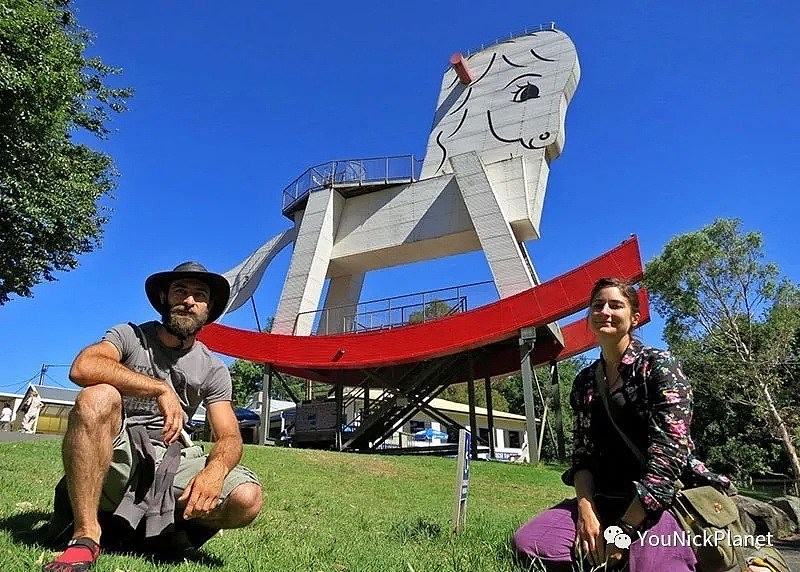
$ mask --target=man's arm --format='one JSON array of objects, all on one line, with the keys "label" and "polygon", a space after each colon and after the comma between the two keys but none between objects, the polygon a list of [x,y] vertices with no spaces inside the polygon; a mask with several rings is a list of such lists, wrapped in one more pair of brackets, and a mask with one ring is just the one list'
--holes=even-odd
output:
[{"label": "man's arm", "polygon": [[225,478],[232,469],[238,465],[242,455],[242,441],[237,420],[230,401],[219,401],[206,405],[207,416],[217,439],[211,451],[205,468],[192,479],[178,501],[187,503],[184,512],[184,519],[201,517],[206,515],[217,507]]},{"label": "man's arm", "polygon": [[70,370],[69,377],[75,384],[84,387],[100,384],[107,384],[116,388],[123,396],[156,398],[160,410],[165,419],[163,432],[165,443],[169,444],[179,437],[183,422],[183,410],[176,394],[168,384],[133,371],[122,364],[120,352],[115,345],[107,341],[101,341],[82,350],[75,359]]}]

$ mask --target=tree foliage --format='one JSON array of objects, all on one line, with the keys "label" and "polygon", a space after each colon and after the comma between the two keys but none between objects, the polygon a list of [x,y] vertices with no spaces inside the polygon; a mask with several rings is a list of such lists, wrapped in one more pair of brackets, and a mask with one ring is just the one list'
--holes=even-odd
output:
[{"label": "tree foliage", "polygon": [[[466,383],[460,383],[449,386],[437,397],[458,403],[469,403],[468,392],[468,388]],[[491,383],[492,401],[492,408],[496,411],[508,411],[509,406],[503,394],[498,389],[498,385],[503,381],[494,379]],[[476,379],[475,386],[475,402],[476,406],[485,408],[487,404],[484,382]]]},{"label": "tree foliage", "polygon": [[265,369],[263,364],[259,364],[245,360],[237,359],[229,367],[229,371],[231,376],[233,387],[233,402],[235,407],[241,407],[245,405],[251,395],[255,392],[260,390],[262,386],[264,373]]},{"label": "tree foliage", "polygon": [[84,52],[92,40],[89,32],[76,23],[67,0],[3,0],[0,4],[0,305],[7,303],[12,295],[30,296],[32,287],[43,280],[54,280],[54,271],[74,269],[78,263],[77,256],[98,247],[108,212],[97,204],[102,197],[109,196],[114,186],[115,173],[110,156],[73,140],[73,136],[84,132],[103,139],[110,133],[107,124],[111,112],[125,111],[125,100],[133,94],[130,88],[110,88],[108,78],[121,70],[105,65],[98,57],[87,58]]},{"label": "tree foliage", "polygon": [[410,313],[407,324],[416,324],[450,315],[457,311],[457,302],[452,303],[438,299],[434,299],[423,306],[422,309]]},{"label": "tree foliage", "polygon": [[[491,380],[493,410],[505,411],[519,415],[525,415],[524,393],[521,374],[517,373]],[[559,379],[559,396],[562,415],[562,421],[567,449],[571,448],[573,430],[572,425],[572,414],[569,404],[569,395],[574,379],[579,371],[586,365],[586,360],[580,357],[574,357],[558,363]],[[542,459],[557,460],[557,448],[550,437],[555,435],[554,395],[552,394],[550,366],[545,366],[534,369],[543,395],[549,404],[548,421],[554,425],[548,428],[542,451]],[[448,387],[439,397],[461,403],[468,403],[467,387],[465,383]],[[486,407],[484,383],[476,382],[476,406]],[[537,396],[537,417],[543,413]],[[534,392],[538,394],[535,384]]]},{"label": "tree foliage", "polygon": [[[239,407],[245,405],[253,393],[260,391],[263,385],[263,378],[266,370],[264,364],[256,363],[245,360],[237,359],[229,367],[233,385],[233,397],[234,405]],[[304,399],[306,388],[306,380],[293,376],[281,374],[289,389],[300,399]],[[270,398],[288,401],[292,400],[290,393],[286,390],[275,374],[270,391]],[[323,384],[312,384],[316,386]]]},{"label": "tree foliage", "polygon": [[765,261],[761,233],[742,231],[740,220],[719,219],[700,230],[675,237],[665,247],[663,253],[647,264],[645,280],[653,305],[666,320],[665,337],[671,349],[680,359],[694,384],[696,399],[696,410],[693,434],[708,457],[719,462],[719,467],[744,481],[750,473],[781,469],[800,477],[800,465],[794,445],[800,423],[794,397],[798,389],[797,364],[800,333],[800,298],[796,286],[781,278],[777,266]]}]

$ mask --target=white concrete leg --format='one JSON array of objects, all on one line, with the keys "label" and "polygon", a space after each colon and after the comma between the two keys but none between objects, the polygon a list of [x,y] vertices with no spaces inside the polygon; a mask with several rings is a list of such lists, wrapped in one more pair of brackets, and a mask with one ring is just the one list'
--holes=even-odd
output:
[{"label": "white concrete leg", "polygon": [[352,326],[352,318],[359,300],[363,285],[365,273],[333,277],[330,280],[324,306],[324,310],[317,330],[317,334],[330,334],[350,331]]},{"label": "white concrete leg", "polygon": [[344,202],[344,198],[331,188],[310,193],[300,225],[290,265],[276,313],[271,333],[305,335],[311,335],[314,315],[310,314],[298,315],[302,313],[317,310],[330,260],[335,236]]},{"label": "white concrete leg", "polygon": [[451,159],[456,179],[465,203],[493,276],[500,298],[506,298],[533,287],[535,282],[518,242],[491,185],[478,155],[473,152],[456,156]]}]

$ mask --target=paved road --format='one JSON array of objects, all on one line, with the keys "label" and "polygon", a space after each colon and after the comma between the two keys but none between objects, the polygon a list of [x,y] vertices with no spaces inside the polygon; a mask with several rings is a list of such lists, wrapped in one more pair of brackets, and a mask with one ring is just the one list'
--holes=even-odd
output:
[{"label": "paved road", "polygon": [[60,439],[61,435],[52,435],[30,434],[21,433],[17,431],[0,431],[0,443],[6,442],[23,441],[36,441],[45,440]]}]

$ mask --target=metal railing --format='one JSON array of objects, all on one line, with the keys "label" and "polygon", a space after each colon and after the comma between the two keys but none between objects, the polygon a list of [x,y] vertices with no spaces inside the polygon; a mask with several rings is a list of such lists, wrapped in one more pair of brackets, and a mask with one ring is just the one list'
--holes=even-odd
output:
[{"label": "metal railing", "polygon": [[343,317],[343,328],[349,327],[348,331],[357,333],[389,329],[400,326],[416,324],[466,311],[467,305],[467,300],[466,296],[443,299],[435,298],[426,303],[410,304],[388,308],[384,310],[376,310]]},{"label": "metal railing", "polygon": [[312,331],[316,335],[375,331],[420,323],[462,312],[496,301],[498,296],[492,280],[367,301],[356,304],[332,307],[298,314],[295,323],[295,331],[301,319],[305,324],[312,320]]},{"label": "metal railing", "polygon": [[509,33],[508,37],[502,36],[480,45],[481,46],[461,53],[466,58],[473,54],[495,45],[526,35],[536,32],[546,30],[557,30],[555,22],[549,22],[547,23],[534,26],[515,33]]},{"label": "metal railing", "polygon": [[[373,413],[396,396],[391,392],[385,389],[378,394],[370,397],[370,401],[369,414],[363,407],[358,409],[351,420],[345,424],[346,430],[355,431],[360,427],[367,416]],[[355,388],[345,399],[343,403],[343,410],[355,404],[359,400],[364,401],[365,395],[369,390],[368,388]]]},{"label": "metal railing", "polygon": [[283,190],[282,201],[282,210],[285,214],[298,202],[312,192],[328,188],[354,188],[382,184],[398,184],[414,182],[418,179],[423,160],[415,159],[413,155],[394,156],[359,159],[352,159],[333,161],[310,167]]}]

